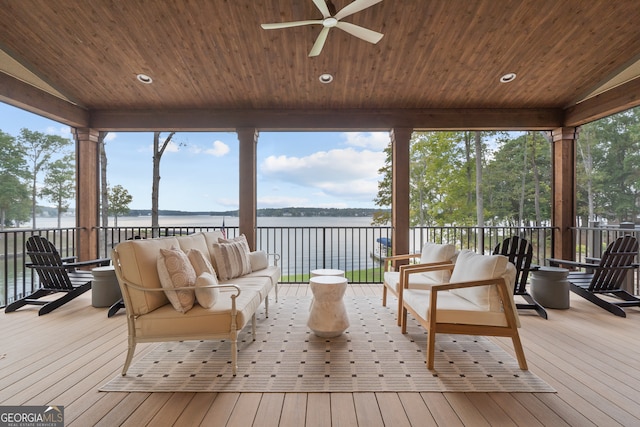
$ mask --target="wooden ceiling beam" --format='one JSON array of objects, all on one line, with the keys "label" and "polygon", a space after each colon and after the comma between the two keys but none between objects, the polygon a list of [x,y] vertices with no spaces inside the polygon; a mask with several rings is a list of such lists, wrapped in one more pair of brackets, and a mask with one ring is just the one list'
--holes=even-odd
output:
[{"label": "wooden ceiling beam", "polygon": [[484,109],[376,109],[364,110],[348,109],[314,110],[172,110],[155,111],[147,110],[95,111],[91,113],[90,128],[107,131],[233,131],[238,128],[255,128],[272,131],[357,130],[387,130],[400,127],[421,130],[548,130],[562,126],[563,111],[559,109]]},{"label": "wooden ceiling beam", "polygon": [[575,127],[640,105],[640,77],[581,102],[565,110],[565,127]]},{"label": "wooden ceiling beam", "polygon": [[52,120],[58,122],[77,128],[84,128],[88,126],[89,122],[89,115],[88,111],[60,98],[46,92],[11,76],[7,74],[0,72],[0,101],[8,104],[42,116]]}]

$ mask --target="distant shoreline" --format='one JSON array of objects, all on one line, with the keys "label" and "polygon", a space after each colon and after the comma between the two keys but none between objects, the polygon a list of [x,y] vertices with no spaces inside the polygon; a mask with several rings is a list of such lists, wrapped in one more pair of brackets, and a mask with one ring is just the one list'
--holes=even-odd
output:
[{"label": "distant shoreline", "polygon": [[[377,212],[390,211],[386,209],[356,208],[318,208],[288,207],[286,208],[268,208],[258,209],[256,213],[258,217],[371,217]],[[238,210],[224,211],[192,211],[170,210],[159,210],[158,216],[204,216],[227,217],[238,217]],[[128,214],[119,216],[120,218],[129,217],[142,217],[151,216],[151,209],[131,209]],[[42,207],[38,207],[41,212],[46,212],[46,215],[39,214],[36,218],[47,217],[57,217],[56,208]],[[62,216],[74,216],[74,211],[70,210]]]}]

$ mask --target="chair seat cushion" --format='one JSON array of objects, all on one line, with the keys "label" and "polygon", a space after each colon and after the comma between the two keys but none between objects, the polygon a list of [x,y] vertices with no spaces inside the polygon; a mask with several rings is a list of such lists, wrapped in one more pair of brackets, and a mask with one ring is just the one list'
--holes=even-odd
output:
[{"label": "chair seat cushion", "polygon": [[[443,282],[434,281],[433,277],[421,273],[409,274],[409,288],[416,289],[429,289],[434,284],[439,284]],[[386,285],[396,296],[399,292],[399,288],[400,272],[384,272],[384,281]]]},{"label": "chair seat cushion", "polygon": [[[438,293],[436,322],[441,323],[500,326],[507,326],[506,316],[501,312],[480,310],[477,305],[449,291],[443,291]],[[426,290],[412,289],[408,289],[403,291],[404,303],[410,307],[424,319],[428,319],[429,306],[430,302],[430,291]]]}]

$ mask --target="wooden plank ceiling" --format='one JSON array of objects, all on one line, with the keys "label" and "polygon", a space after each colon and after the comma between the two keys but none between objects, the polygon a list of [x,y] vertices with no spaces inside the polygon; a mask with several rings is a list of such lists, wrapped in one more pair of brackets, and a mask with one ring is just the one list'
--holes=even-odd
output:
[{"label": "wooden plank ceiling", "polygon": [[[640,24],[640,3],[636,0],[510,0],[385,0],[343,20],[385,34],[375,46],[333,27],[321,55],[311,58],[307,56],[322,27],[313,25],[266,31],[259,24],[322,18],[312,0],[192,0],[172,1],[0,0],[0,96],[0,100],[75,126],[117,130],[166,129],[231,129],[253,126],[266,129],[340,129],[405,127],[420,128],[544,128],[578,124],[640,104]],[[139,72],[153,77],[153,83],[145,86],[135,79]],[[518,78],[506,85],[498,81],[506,73],[516,73]],[[320,74],[331,73],[335,80],[329,84],[319,83]],[[338,11],[351,0],[332,0]],[[588,98],[603,85],[609,90]]]}]

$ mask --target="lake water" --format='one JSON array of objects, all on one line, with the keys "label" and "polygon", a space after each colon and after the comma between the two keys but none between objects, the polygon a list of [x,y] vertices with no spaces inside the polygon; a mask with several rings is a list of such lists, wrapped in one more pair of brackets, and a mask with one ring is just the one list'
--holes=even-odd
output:
[{"label": "lake water", "polygon": [[[371,227],[372,217],[257,217],[257,240],[258,248],[270,253],[279,253],[283,276],[292,276],[303,275],[316,268],[338,268],[346,271],[357,270],[365,270],[380,266],[380,261],[372,257],[373,252],[379,251],[378,237],[390,237],[390,230],[386,227]],[[223,224],[228,228],[238,227],[238,217],[230,217],[199,215],[188,216],[159,216],[160,227],[202,227],[221,228]],[[118,227],[151,227],[151,216],[118,217]],[[40,217],[36,221],[37,228],[57,228],[57,218]],[[62,217],[61,227],[74,227],[75,217]],[[109,226],[115,226],[115,221],[110,217]],[[229,236],[236,235],[234,230]]]},{"label": "lake water", "polygon": [[[371,227],[372,217],[257,217],[257,227],[328,227],[332,226],[343,227]],[[159,216],[159,225],[164,227],[171,226],[198,226],[221,227],[223,223],[228,227],[238,227],[238,217],[225,216],[194,215],[182,216],[177,216]],[[118,217],[118,227],[151,227],[151,216]],[[57,217],[36,217],[36,228],[57,228]],[[75,227],[75,216],[66,216],[61,218],[61,227]],[[31,222],[23,224],[21,228],[31,228]],[[112,216],[109,220],[109,226],[114,226],[115,222]]]}]

